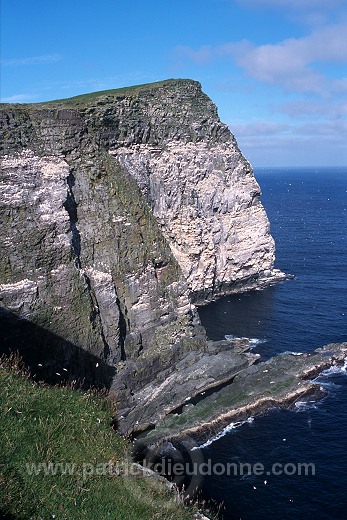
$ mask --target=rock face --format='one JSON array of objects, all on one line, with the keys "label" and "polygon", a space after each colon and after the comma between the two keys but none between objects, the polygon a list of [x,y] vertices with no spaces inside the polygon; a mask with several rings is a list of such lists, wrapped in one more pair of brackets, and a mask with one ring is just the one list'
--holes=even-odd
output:
[{"label": "rock face", "polygon": [[[272,272],[274,261],[274,242],[270,234],[268,220],[263,207],[259,200],[260,189],[252,173],[251,166],[242,155],[233,136],[226,125],[219,120],[216,108],[201,91],[199,83],[189,82],[183,92],[172,88],[169,97],[164,89],[160,89],[156,98],[146,107],[142,106],[141,119],[146,122],[146,141],[137,139],[130,143],[111,145],[110,152],[127,170],[136,181],[149,204],[187,281],[191,296],[199,300],[227,291],[243,289],[244,284],[277,274]],[[162,136],[153,135],[153,127],[163,127]],[[179,126],[173,122],[176,118],[180,121]]]},{"label": "rock face", "polygon": [[162,150],[154,149],[149,145],[135,145],[128,148],[123,147],[110,152],[124,165],[137,181],[150,204],[175,257],[185,276],[192,295],[200,299],[202,295],[206,298],[217,293],[220,293],[253,278],[257,278],[272,268],[274,260],[274,243],[269,231],[269,223],[263,207],[259,201],[260,189],[254,178],[249,165],[242,157],[231,134],[224,128],[229,139],[225,142],[217,142],[209,136],[202,141],[192,142],[170,141],[166,143]]},{"label": "rock face", "polygon": [[[202,91],[199,83],[188,80],[169,80],[160,83],[78,97],[56,102],[31,105],[2,105],[0,113],[1,135],[1,210],[0,295],[3,312],[33,323],[40,329],[53,333],[56,340],[39,338],[42,349],[54,351],[53,361],[67,365],[70,354],[68,344],[89,353],[115,369],[113,388],[125,415],[137,407],[134,395],[156,378],[163,380],[176,370],[175,365],[191,352],[208,350],[205,334],[196,315],[194,303],[222,293],[270,283],[283,276],[273,268],[274,246],[265,212],[259,200],[260,190],[230,131],[218,118],[216,107]],[[74,376],[86,374],[78,357],[72,360]],[[200,390],[212,384],[210,379],[201,375]],[[32,349],[31,339],[18,337],[16,341]],[[182,393],[174,402],[177,407],[184,398]],[[215,373],[213,385],[219,383]]]}]

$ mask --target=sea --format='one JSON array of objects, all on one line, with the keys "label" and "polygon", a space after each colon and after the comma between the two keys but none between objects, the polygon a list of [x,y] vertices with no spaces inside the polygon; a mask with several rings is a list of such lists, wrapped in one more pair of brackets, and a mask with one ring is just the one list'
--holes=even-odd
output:
[{"label": "sea", "polygon": [[[262,202],[267,212],[276,244],[276,267],[287,273],[292,274],[295,278],[268,288],[224,297],[199,309],[200,317],[210,339],[219,340],[228,337],[246,337],[251,340],[252,350],[264,360],[283,352],[309,352],[328,343],[347,341],[347,168],[328,168],[255,168],[255,176],[262,190]],[[290,410],[275,409],[240,424],[232,424],[201,447],[205,461],[210,461],[211,471],[203,478],[200,497],[217,517],[226,520],[285,520],[289,519],[340,520],[347,519],[347,375],[346,366],[325,371],[316,381],[326,392],[325,397],[317,401],[299,402]]]}]

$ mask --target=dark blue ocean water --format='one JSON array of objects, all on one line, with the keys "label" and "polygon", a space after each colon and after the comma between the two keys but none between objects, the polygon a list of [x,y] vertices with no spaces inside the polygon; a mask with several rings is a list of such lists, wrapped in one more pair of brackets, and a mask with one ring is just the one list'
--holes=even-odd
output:
[{"label": "dark blue ocean water", "polygon": [[[347,341],[347,168],[276,169],[256,169],[255,174],[263,192],[262,199],[271,224],[271,231],[276,241],[276,267],[295,275],[295,279],[264,290],[224,297],[200,309],[199,314],[210,338],[218,340],[229,334],[263,340],[255,343],[254,351],[260,354],[264,359],[284,351],[309,352],[330,342]],[[259,520],[292,519],[341,520],[347,518],[347,381],[346,370],[338,370],[322,376],[319,380],[328,392],[327,397],[316,403],[299,406],[294,410],[274,410],[234,429],[202,450],[206,461],[211,460],[211,464],[233,462],[264,465],[267,475],[214,475],[205,477],[202,492],[204,498],[223,504],[220,516],[227,520]],[[308,469],[309,475],[298,475],[298,464],[314,464],[315,475]],[[272,465],[279,463],[282,468],[288,474],[272,475]]]}]

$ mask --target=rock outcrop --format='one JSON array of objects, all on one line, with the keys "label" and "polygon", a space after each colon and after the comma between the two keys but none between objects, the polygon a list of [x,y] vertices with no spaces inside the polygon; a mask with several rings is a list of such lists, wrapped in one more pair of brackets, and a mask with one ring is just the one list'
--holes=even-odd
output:
[{"label": "rock outcrop", "polygon": [[[50,371],[60,377],[55,363],[72,364],[70,378],[86,375],[78,356],[71,360],[68,344],[89,353],[115,369],[113,386],[123,414],[130,417],[123,429],[128,432],[135,420],[139,406],[147,407],[140,395],[151,395],[153,382],[174,381],[180,366],[186,370],[196,362],[212,368],[210,347],[193,305],[225,292],[239,291],[283,279],[284,275],[274,268],[274,242],[269,231],[269,223],[259,199],[260,191],[249,164],[242,155],[231,132],[218,118],[216,107],[202,91],[199,83],[188,80],[169,80],[160,83],[87,95],[60,101],[30,105],[2,105],[0,112],[1,136],[1,214],[0,297],[4,315],[9,313],[55,335],[54,346],[45,337],[35,339],[35,349],[40,342],[42,356],[51,350]],[[210,375],[201,370],[194,383],[198,393],[231,377],[236,371],[231,362],[230,368]],[[32,339],[16,337],[16,345],[8,332],[7,343],[14,348],[20,344],[33,349]],[[171,409],[181,405],[192,386],[180,391],[170,402]],[[255,360],[245,352],[237,352],[242,358],[234,366],[247,366]],[[222,360],[225,356],[223,344],[217,348]],[[149,414],[141,426],[147,425]]]},{"label": "rock outcrop", "polygon": [[146,438],[147,442],[157,443],[159,438],[170,439],[192,436],[199,439],[202,443],[220,432],[231,423],[245,420],[255,415],[265,412],[274,407],[291,407],[309,400],[326,395],[326,391],[319,381],[315,381],[316,377],[326,370],[339,368],[345,372],[347,367],[347,342],[338,344],[330,344],[315,350],[311,354],[297,353],[283,353],[240,371],[230,382],[193,405],[187,404],[180,412],[167,415],[156,423],[156,429],[151,431]]}]

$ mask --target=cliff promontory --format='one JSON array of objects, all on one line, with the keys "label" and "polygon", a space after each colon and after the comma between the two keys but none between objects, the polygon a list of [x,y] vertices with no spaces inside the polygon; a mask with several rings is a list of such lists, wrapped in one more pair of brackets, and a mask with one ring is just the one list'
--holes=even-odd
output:
[{"label": "cliff promontory", "polygon": [[27,357],[36,376],[55,380],[81,378],[93,384],[108,384],[119,403],[121,431],[130,432],[138,422],[138,429],[146,427],[182,404],[189,393],[197,394],[231,379],[238,371],[256,361],[244,345],[208,342],[197,316],[195,305],[223,293],[265,285],[284,277],[274,268],[274,242],[270,234],[268,220],[259,198],[260,189],[231,132],[219,119],[216,107],[202,91],[199,83],[189,80],[169,80],[153,84],[92,94],[55,102],[23,105],[2,105],[0,112],[1,142],[1,220],[0,283],[1,317],[4,334],[3,348],[19,348]]}]

